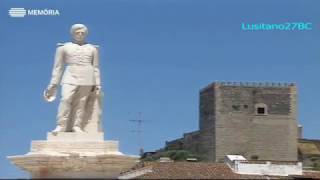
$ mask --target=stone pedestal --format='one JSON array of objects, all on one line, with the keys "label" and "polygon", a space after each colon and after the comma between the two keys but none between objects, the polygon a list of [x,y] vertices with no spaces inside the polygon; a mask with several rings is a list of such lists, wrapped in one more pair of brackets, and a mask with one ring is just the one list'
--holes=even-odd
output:
[{"label": "stone pedestal", "polygon": [[47,141],[31,141],[31,148],[30,152],[24,155],[12,156],[8,156],[12,163],[24,170],[28,171],[31,175],[32,178],[116,178],[119,176],[120,172],[128,170],[134,166],[137,163],[139,156],[131,156],[125,155],[119,152],[118,141],[104,141],[104,137],[103,132],[89,133],[62,132],[57,134],[47,133]]}]

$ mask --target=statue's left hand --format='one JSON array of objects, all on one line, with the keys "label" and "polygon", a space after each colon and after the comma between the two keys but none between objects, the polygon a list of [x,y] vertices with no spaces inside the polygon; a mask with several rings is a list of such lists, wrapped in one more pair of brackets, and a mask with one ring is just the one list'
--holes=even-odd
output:
[{"label": "statue's left hand", "polygon": [[54,85],[50,84],[44,92],[43,96],[44,98],[47,102],[51,102],[55,100],[56,98],[57,89],[57,85]]}]

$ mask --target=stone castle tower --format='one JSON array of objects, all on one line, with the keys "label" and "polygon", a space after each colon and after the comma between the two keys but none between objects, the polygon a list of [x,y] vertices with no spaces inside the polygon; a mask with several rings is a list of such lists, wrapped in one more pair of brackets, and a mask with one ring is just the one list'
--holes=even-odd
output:
[{"label": "stone castle tower", "polygon": [[224,160],[225,155],[232,154],[244,155],[247,159],[256,160],[293,161],[297,161],[297,148],[298,128],[296,116],[297,92],[295,84],[291,83],[267,83],[215,82],[200,91],[200,110],[199,131],[189,133],[185,133],[183,138],[166,143],[166,147],[170,149],[184,149],[203,156],[208,161],[220,162]]},{"label": "stone castle tower", "polygon": [[287,84],[239,83],[214,83],[201,90],[200,95],[200,118],[199,125],[202,142],[201,143],[203,150],[207,150],[208,159],[214,161],[221,161],[228,154],[240,154],[249,159],[274,160],[287,161],[297,161],[297,126],[296,113],[297,93],[295,84]]}]

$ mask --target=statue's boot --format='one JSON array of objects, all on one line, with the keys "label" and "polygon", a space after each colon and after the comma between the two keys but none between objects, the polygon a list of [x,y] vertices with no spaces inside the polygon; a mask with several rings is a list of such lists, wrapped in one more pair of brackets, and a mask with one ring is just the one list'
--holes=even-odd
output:
[{"label": "statue's boot", "polygon": [[61,132],[65,132],[66,131],[66,127],[64,127],[59,125],[51,132],[54,133]]},{"label": "statue's boot", "polygon": [[74,132],[84,133],[84,131],[78,126],[74,126],[72,129],[73,133]]}]

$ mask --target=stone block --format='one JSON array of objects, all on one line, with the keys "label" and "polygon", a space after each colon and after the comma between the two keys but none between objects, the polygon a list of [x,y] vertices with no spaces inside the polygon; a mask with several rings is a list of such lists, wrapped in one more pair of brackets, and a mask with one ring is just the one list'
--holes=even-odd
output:
[{"label": "stone block", "polygon": [[56,133],[48,132],[47,135],[47,141],[61,141],[68,142],[68,141],[72,142],[76,142],[81,141],[81,142],[92,141],[104,141],[104,133],[102,132],[83,133],[67,132],[62,132]]}]

